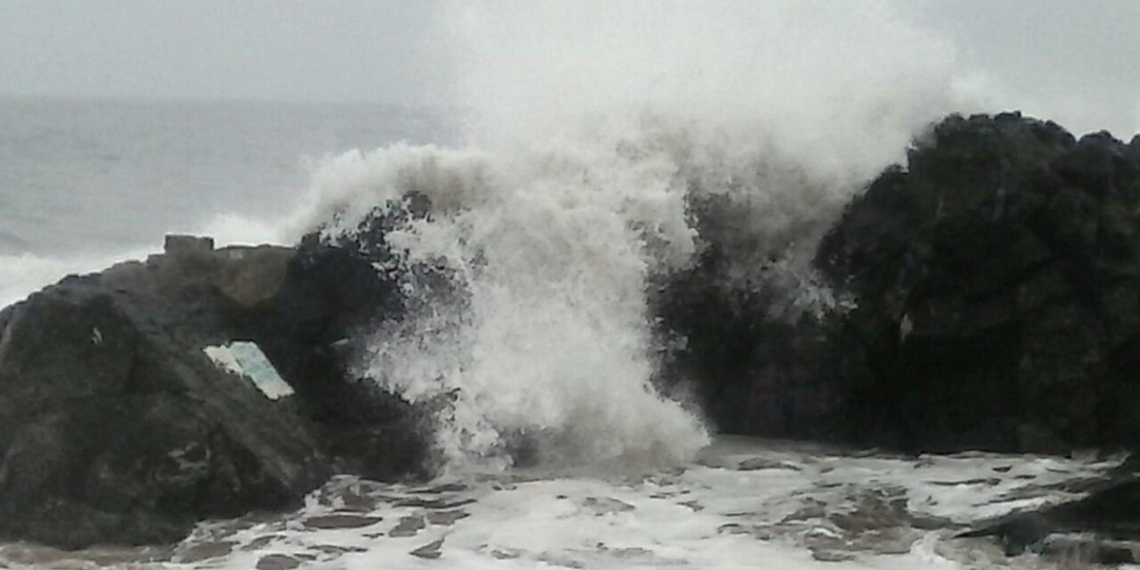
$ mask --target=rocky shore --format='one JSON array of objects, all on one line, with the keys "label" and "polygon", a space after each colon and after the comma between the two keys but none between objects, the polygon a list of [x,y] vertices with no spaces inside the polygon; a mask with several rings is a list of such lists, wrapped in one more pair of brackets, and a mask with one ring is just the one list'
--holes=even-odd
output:
[{"label": "rocky shore", "polygon": [[291,508],[334,473],[346,472],[383,480],[425,474],[425,432],[411,407],[351,377],[349,366],[356,328],[397,309],[389,286],[364,258],[311,242],[296,248],[263,247],[214,249],[211,239],[171,235],[164,254],[110,268],[100,274],[69,278],[5,310],[0,316],[0,534],[74,548],[103,542],[139,544],[179,540],[202,518],[239,516],[252,510]]},{"label": "rocky shore", "polygon": [[[708,418],[724,433],[811,439],[918,454],[975,450],[1066,455],[1081,450],[1132,451],[1140,444],[1140,278],[1140,136],[1126,144],[1103,132],[1076,138],[1056,124],[1011,114],[949,117],[914,142],[906,164],[890,168],[869,184],[822,241],[812,265],[836,301],[817,314],[776,311],[783,292],[762,282],[747,290],[725,286],[726,251],[711,240],[693,268],[667,277],[652,301],[663,332],[687,341],[664,358],[662,383],[681,376],[692,383]],[[76,549],[98,543],[147,544],[179,541],[201,520],[292,508],[335,473],[385,481],[423,479],[432,473],[428,412],[385,392],[353,371],[369,332],[381,321],[399,319],[405,303],[386,262],[385,229],[429,212],[430,205],[411,195],[403,208],[369,218],[352,239],[331,244],[313,233],[296,247],[215,247],[209,238],[168,236],[165,253],[86,276],[72,276],[0,312],[0,535]],[[1011,529],[1034,528],[1018,547],[1041,542],[1052,530],[1087,530],[1140,539],[1136,463],[1130,462],[1082,501],[1022,515],[1041,524],[1001,521],[980,531],[1010,541]]]}]

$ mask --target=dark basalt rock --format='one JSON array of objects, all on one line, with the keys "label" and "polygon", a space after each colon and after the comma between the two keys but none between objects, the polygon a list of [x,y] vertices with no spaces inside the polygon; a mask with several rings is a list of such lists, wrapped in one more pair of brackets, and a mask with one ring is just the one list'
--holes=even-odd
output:
[{"label": "dark basalt rock", "polygon": [[[171,237],[166,254],[114,267],[100,274],[69,278],[0,313],[0,537],[35,540],[72,549],[98,543],[157,543],[180,539],[202,518],[237,516],[251,510],[290,508],[334,472],[351,472],[378,479],[423,475],[425,446],[415,411],[407,404],[350,375],[358,329],[398,311],[390,282],[375,271],[369,258],[310,239],[297,249],[272,247],[214,249],[210,241],[187,237]],[[295,394],[278,400],[269,399],[252,382],[219,368],[202,350],[234,341],[255,341]]]},{"label": "dark basalt rock", "polygon": [[726,275],[729,262],[715,243],[704,252],[697,266],[674,276],[652,296],[653,305],[660,318],[658,336],[669,346],[659,381],[669,391],[685,385],[696,394],[701,410],[721,433],[760,434],[769,437],[808,439],[836,439],[837,424],[832,421],[838,396],[821,371],[830,355],[827,350],[827,325],[805,314],[789,318],[778,314],[783,298],[782,292],[758,282],[744,288],[732,286]]},{"label": "dark basalt rock", "polygon": [[1027,551],[1036,551],[1052,557],[1079,557],[1082,561],[1103,564],[1133,563],[1139,559],[1136,554],[1140,545],[1140,477],[1134,460],[1123,465],[1106,479],[1093,482],[1084,498],[1031,511],[1016,512],[996,520],[983,523],[976,529],[959,534],[957,538],[991,537],[1000,543],[1008,555],[1017,555]]},{"label": "dark basalt rock", "polygon": [[[947,452],[972,449],[1066,453],[1078,447],[1131,448],[1140,440],[1140,348],[1140,136],[1127,145],[1102,132],[1077,139],[1056,124],[1010,114],[948,117],[915,142],[906,165],[886,169],[850,206],[821,243],[814,264],[841,303],[819,318],[801,314],[793,319],[781,307],[783,292],[761,280],[733,286],[731,252],[714,237],[695,268],[669,278],[653,298],[666,340],[673,333],[685,339],[666,362],[666,374],[692,379],[707,413],[721,431],[772,436],[823,438],[912,452]],[[714,212],[700,211],[705,224],[727,223]]]},{"label": "dark basalt rock", "polygon": [[1140,315],[1140,163],[1130,156],[1129,148],[1104,132],[1076,140],[1056,124],[1006,114],[945,119],[909,153],[908,168],[885,172],[856,200],[820,247],[818,264],[835,285],[855,297],[858,307],[841,317],[835,342],[856,354],[863,364],[833,371],[846,399],[844,420],[866,443],[885,444],[913,451],[945,451],[976,448],[993,450],[1063,452],[1080,447],[1125,447],[1140,444],[1140,407],[1125,405],[1137,397]]}]

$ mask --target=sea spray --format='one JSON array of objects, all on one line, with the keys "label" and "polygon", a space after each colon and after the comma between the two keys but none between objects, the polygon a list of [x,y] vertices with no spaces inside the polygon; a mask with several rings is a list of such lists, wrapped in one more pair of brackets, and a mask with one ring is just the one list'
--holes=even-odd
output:
[{"label": "sea spray", "polygon": [[[883,3],[781,2],[556,2],[453,4],[452,8],[461,103],[471,110],[465,147],[457,149],[400,145],[330,159],[315,172],[309,200],[293,224],[298,232],[322,226],[327,240],[351,238],[361,221],[418,195],[430,203],[430,212],[392,228],[384,238],[399,258],[401,285],[411,301],[407,317],[375,330],[364,370],[369,377],[413,401],[448,401],[440,415],[439,444],[453,466],[471,463],[509,465],[511,441],[526,440],[544,462],[661,464],[685,460],[709,441],[704,427],[679,404],[662,397],[650,382],[659,361],[646,287],[695,262],[697,253],[713,239],[732,251],[746,286],[755,267],[784,267],[782,281],[801,272],[822,231],[864,182],[889,163],[900,159],[913,133],[949,109],[954,99],[950,47],[894,17]],[[415,267],[430,268],[449,283],[442,289]]]},{"label": "sea spray", "polygon": [[[369,361],[369,375],[413,401],[449,396],[454,400],[441,417],[440,445],[454,463],[476,458],[481,462],[507,462],[506,438],[525,438],[545,463],[616,460],[653,464],[683,461],[708,441],[698,422],[677,405],[661,397],[648,382],[654,367],[645,292],[647,271],[687,260],[693,252],[695,235],[685,222],[684,189],[671,162],[586,149],[584,155],[567,150],[536,161],[544,167],[508,170],[489,155],[427,148],[395,147],[367,155],[351,154],[329,163],[315,178],[345,202],[330,199],[341,225],[325,228],[328,236],[351,235],[361,216],[377,205],[397,204],[414,192],[432,204],[430,216],[412,220],[384,236],[405,263],[402,286],[412,300],[409,318],[377,330]],[[442,266],[458,294],[444,303],[411,265]]]}]

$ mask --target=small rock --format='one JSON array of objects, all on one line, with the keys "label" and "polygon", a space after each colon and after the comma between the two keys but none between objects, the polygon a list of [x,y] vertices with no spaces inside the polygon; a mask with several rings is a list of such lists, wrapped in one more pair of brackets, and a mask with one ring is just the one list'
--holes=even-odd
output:
[{"label": "small rock", "polygon": [[468,490],[467,486],[461,483],[446,483],[422,489],[418,489],[411,492],[421,494],[433,494],[450,493],[463,492]]},{"label": "small rock", "polygon": [[813,559],[823,562],[842,562],[854,560],[855,555],[851,553],[838,551],[826,550],[812,550],[812,555]]},{"label": "small rock", "polygon": [[426,523],[423,516],[413,515],[411,516],[403,517],[397,525],[389,532],[389,536],[396,538],[402,538],[415,536],[418,532],[426,527]]},{"label": "small rock", "polygon": [[177,558],[179,562],[186,564],[200,562],[206,560],[217,558],[230,554],[234,549],[236,543],[228,541],[221,542],[211,542],[192,545],[181,552]]},{"label": "small rock", "polygon": [[270,535],[257,538],[241,548],[242,551],[253,551],[258,550],[267,546],[274,541],[283,538],[283,535]]},{"label": "small rock", "polygon": [[960,481],[930,481],[931,485],[948,487],[957,486],[973,486],[977,485],[994,486],[1000,484],[1002,481],[998,478],[978,478],[976,479],[972,479]]},{"label": "small rock", "polygon": [[442,499],[427,499],[416,497],[409,497],[396,500],[392,505],[396,507],[406,507],[432,509],[452,509],[474,503],[473,499],[452,500]]},{"label": "small rock", "polygon": [[798,471],[802,470],[798,466],[765,458],[753,458],[742,462],[738,465],[737,470],[742,471],[777,470],[783,470]]},{"label": "small rock", "polygon": [[470,516],[469,514],[461,510],[455,510],[453,511],[445,511],[431,512],[427,514],[427,519],[431,524],[436,525],[448,526],[452,525],[456,522]]},{"label": "small rock", "polygon": [[351,553],[362,553],[367,552],[367,548],[355,547],[348,547],[333,545],[318,545],[313,547],[313,549],[319,552],[335,556]]},{"label": "small rock", "polygon": [[299,567],[302,562],[298,559],[291,556],[279,554],[273,554],[262,557],[257,563],[256,570],[292,570]]},{"label": "small rock", "polygon": [[441,549],[445,539],[440,539],[410,552],[411,555],[419,558],[428,559],[439,559],[442,553]]},{"label": "small rock", "polygon": [[374,516],[364,516],[348,514],[334,514],[314,517],[305,520],[303,524],[306,528],[316,530],[348,529],[363,528],[373,525],[383,520],[382,517]]}]

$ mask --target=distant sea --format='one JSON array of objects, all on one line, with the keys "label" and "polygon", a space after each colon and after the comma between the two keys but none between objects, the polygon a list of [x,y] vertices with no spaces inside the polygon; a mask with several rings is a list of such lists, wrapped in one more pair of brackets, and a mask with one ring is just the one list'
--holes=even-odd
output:
[{"label": "distant sea", "polygon": [[307,184],[307,164],[321,157],[353,148],[370,149],[401,140],[417,143],[442,142],[448,137],[441,113],[393,106],[354,104],[300,104],[237,102],[168,102],[105,100],[4,98],[0,100],[0,253],[47,255],[105,252],[148,244],[170,229],[189,229],[224,211],[253,219],[275,217],[289,211]]},{"label": "distant sea", "polygon": [[292,210],[306,189],[311,165],[322,157],[356,148],[371,149],[400,141],[415,143],[447,143],[455,136],[444,111],[371,104],[294,104],[290,103],[7,98],[0,98],[0,306],[73,270],[91,270],[128,252],[160,248],[163,235],[169,231],[198,231],[216,225],[226,215],[240,223],[273,222]]}]

